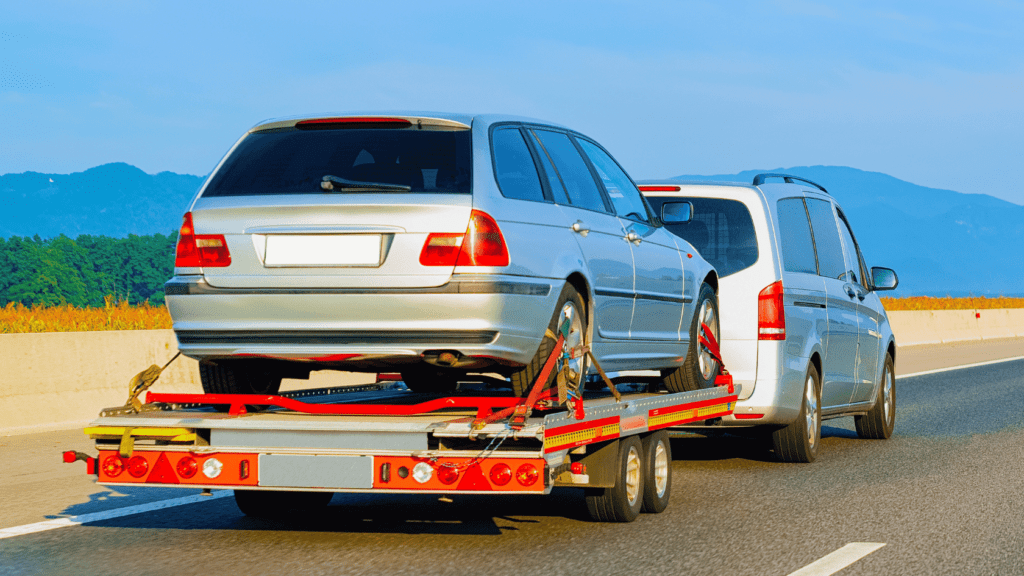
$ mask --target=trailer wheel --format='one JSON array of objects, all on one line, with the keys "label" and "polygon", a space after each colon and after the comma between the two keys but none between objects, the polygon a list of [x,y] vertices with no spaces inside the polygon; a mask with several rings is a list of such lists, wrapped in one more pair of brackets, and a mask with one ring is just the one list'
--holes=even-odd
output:
[{"label": "trailer wheel", "polygon": [[205,393],[212,394],[277,394],[280,388],[282,377],[259,363],[241,360],[218,360],[199,362],[199,370],[201,382]]},{"label": "trailer wheel", "polygon": [[894,361],[887,353],[883,369],[882,378],[874,407],[864,416],[855,416],[855,425],[858,437],[868,439],[887,439],[891,437],[895,424],[895,409],[896,393],[894,375]]},{"label": "trailer wheel", "polygon": [[641,442],[634,436],[619,440],[619,449],[617,461],[618,471],[614,487],[608,488],[586,489],[585,498],[588,510],[593,520],[603,522],[630,522],[636,519],[642,508],[644,497],[644,469]]},{"label": "trailer wheel", "polygon": [[[566,346],[573,348],[586,344],[587,336],[587,320],[585,303],[580,295],[571,284],[566,283],[562,290],[554,313],[548,327],[552,332],[556,332],[560,324],[568,317],[570,321],[570,332]],[[540,374],[553,349],[555,342],[546,336],[541,342],[537,352],[528,364],[520,369],[511,373],[510,378],[514,394],[519,397],[528,396],[537,378]],[[570,360],[570,371],[575,374],[572,379],[582,387],[588,367],[586,357]],[[550,387],[556,376],[554,369],[545,385]]]},{"label": "trailer wheel", "polygon": [[457,371],[429,366],[423,367],[411,368],[401,372],[402,379],[406,386],[414,392],[429,393],[449,392],[456,390],[459,379],[463,374]]},{"label": "trailer wheel", "polygon": [[236,504],[241,512],[247,516],[258,518],[280,519],[291,517],[296,513],[308,513],[320,510],[327,506],[334,494],[329,492],[302,492],[280,491],[234,490]]},{"label": "trailer wheel", "polygon": [[814,364],[809,364],[807,373],[801,409],[796,420],[786,427],[772,433],[773,448],[777,459],[783,462],[790,462],[809,463],[815,461],[818,451],[821,435],[820,396],[820,378]]},{"label": "trailer wheel", "polygon": [[645,435],[641,442],[642,448],[644,472],[643,511],[650,513],[661,513],[667,508],[671,492],[671,465],[672,459],[669,435],[664,430]]},{"label": "trailer wheel", "polygon": [[691,391],[713,387],[720,368],[718,361],[714,359],[709,350],[697,341],[704,323],[710,329],[716,341],[720,341],[719,315],[716,295],[713,289],[706,283],[701,285],[690,329],[690,339],[687,352],[683,366],[662,371],[662,379],[668,391],[673,392]]}]

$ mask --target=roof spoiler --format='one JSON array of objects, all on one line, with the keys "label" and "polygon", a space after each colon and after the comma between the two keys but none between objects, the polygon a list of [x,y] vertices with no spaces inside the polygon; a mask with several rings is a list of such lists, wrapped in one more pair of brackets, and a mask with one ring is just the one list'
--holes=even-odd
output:
[{"label": "roof spoiler", "polygon": [[794,180],[810,184],[828,195],[828,191],[822,186],[814,182],[804,178],[796,176],[778,173],[762,173],[755,176],[752,183],[754,186],[758,186],[764,183],[767,178],[783,178],[786,183],[793,183]]}]

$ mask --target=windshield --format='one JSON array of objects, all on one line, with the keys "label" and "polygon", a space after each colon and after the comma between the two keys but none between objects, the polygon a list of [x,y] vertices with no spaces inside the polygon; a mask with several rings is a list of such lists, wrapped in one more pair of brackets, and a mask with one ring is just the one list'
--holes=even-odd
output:
[{"label": "windshield", "polygon": [[[325,194],[321,185],[326,175],[350,182],[397,185],[390,191],[400,193],[470,193],[471,131],[399,129],[392,128],[308,130],[286,128],[250,134],[241,142],[207,186],[203,197],[284,194]],[[381,192],[376,190],[338,186],[332,193]]]},{"label": "windshield", "polygon": [[688,197],[669,197],[647,196],[648,201],[659,216],[662,212],[662,205],[666,202],[690,202],[693,207],[692,218],[689,222],[676,224],[665,224],[666,229],[688,241],[715,268],[721,278],[752,266],[759,259],[756,237],[750,212],[743,203],[734,200]]}]

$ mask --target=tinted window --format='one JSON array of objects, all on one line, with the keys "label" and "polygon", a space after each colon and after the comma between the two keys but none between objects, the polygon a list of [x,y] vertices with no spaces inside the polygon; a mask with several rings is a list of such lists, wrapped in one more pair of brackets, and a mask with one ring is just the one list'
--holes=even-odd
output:
[{"label": "tinted window", "polygon": [[495,131],[492,136],[492,147],[496,178],[501,192],[505,197],[525,200],[540,201],[545,201],[543,191],[533,159],[519,129],[510,128]]},{"label": "tinted window", "polygon": [[802,198],[790,198],[778,201],[777,208],[779,223],[781,247],[783,264],[786,271],[817,274],[814,249],[808,218]]},{"label": "tinted window", "polygon": [[830,278],[837,279],[841,278],[846,271],[842,246],[836,221],[830,202],[822,200],[807,198],[806,205],[810,218],[817,256],[820,275]]},{"label": "tinted window", "polygon": [[320,194],[323,176],[330,175],[352,181],[408,185],[413,193],[467,193],[471,192],[470,177],[471,153],[470,131],[438,131],[407,129],[353,129],[307,130],[289,128],[249,134],[237,147],[207,187],[204,196],[226,196],[284,194]]},{"label": "tinted window", "polygon": [[542,172],[547,179],[548,185],[556,203],[566,205],[570,204],[568,197],[557,173],[550,159],[549,155],[540,143],[535,133],[529,131],[526,133],[532,137],[532,141],[539,157],[542,168]]},{"label": "tinted window", "polygon": [[590,159],[602,181],[616,211],[617,215],[631,219],[645,222],[649,220],[649,216],[639,192],[628,176],[608,154],[596,145],[583,139],[576,139]]},{"label": "tinted window", "polygon": [[715,267],[722,278],[751,266],[758,260],[757,241],[750,212],[743,203],[734,200],[680,197],[662,197],[650,196],[646,198],[657,214],[661,212],[662,205],[666,202],[690,202],[693,207],[693,214],[690,222],[678,224],[665,224],[666,229],[688,241],[699,253]]},{"label": "tinted window", "polygon": [[566,134],[541,130],[535,132],[554,165],[568,195],[570,201],[573,206],[603,212],[607,211],[599,190],[591,172],[582,156]]}]

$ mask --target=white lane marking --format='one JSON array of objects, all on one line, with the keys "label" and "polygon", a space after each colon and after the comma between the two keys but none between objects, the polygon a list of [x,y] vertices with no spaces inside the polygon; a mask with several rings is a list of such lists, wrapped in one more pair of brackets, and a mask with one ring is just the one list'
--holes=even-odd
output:
[{"label": "white lane marking", "polygon": [[932,374],[962,369],[991,365],[1024,359],[1024,355],[1015,357],[1001,359],[976,363],[961,365],[938,369],[907,374],[897,375],[895,379],[899,379]]},{"label": "white lane marking", "polygon": [[51,520],[8,528],[0,529],[0,539],[8,538],[66,527],[116,518],[195,503],[204,502],[233,495],[232,490],[223,490],[215,492],[208,496],[196,495],[170,499],[111,510]]},{"label": "white lane marking", "polygon": [[883,543],[864,543],[856,542],[850,543],[818,560],[790,574],[789,576],[827,576],[834,574],[887,544]]}]

